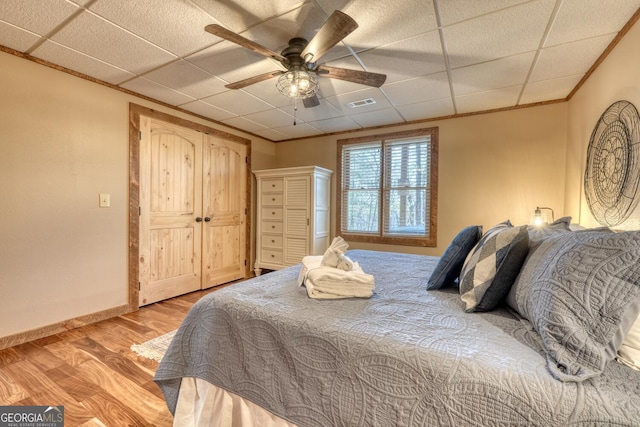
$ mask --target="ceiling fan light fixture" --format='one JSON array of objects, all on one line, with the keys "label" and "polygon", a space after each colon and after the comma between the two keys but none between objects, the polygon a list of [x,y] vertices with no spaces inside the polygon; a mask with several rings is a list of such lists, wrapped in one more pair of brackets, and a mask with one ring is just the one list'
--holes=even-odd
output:
[{"label": "ceiling fan light fixture", "polygon": [[276,86],[281,93],[289,98],[302,99],[310,98],[317,93],[319,88],[317,80],[307,70],[301,69],[293,69],[281,75],[278,79]]}]

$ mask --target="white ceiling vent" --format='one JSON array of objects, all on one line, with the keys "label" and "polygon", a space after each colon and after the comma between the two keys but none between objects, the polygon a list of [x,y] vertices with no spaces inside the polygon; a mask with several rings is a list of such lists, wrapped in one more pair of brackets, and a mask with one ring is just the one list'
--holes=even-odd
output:
[{"label": "white ceiling vent", "polygon": [[355,108],[373,104],[377,103],[376,102],[373,98],[369,98],[361,100],[360,100],[347,103],[346,106],[349,108]]}]

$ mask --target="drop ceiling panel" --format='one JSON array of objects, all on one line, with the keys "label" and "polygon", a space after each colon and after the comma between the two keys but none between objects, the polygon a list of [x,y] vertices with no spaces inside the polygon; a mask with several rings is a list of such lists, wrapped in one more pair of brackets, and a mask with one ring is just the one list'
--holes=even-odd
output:
[{"label": "drop ceiling panel", "polygon": [[444,98],[451,95],[447,72],[441,72],[427,76],[423,76],[405,80],[387,85],[384,85],[382,90],[387,96],[393,105],[398,106],[417,103],[423,101]]},{"label": "drop ceiling panel", "polygon": [[[168,52],[157,47],[127,31],[120,28],[89,12],[85,11],[78,16],[53,36],[52,40],[61,44],[107,63],[136,74],[150,70],[177,58]],[[105,48],[105,46],[112,46],[112,48]]]},{"label": "drop ceiling panel", "polygon": [[591,66],[613,39],[612,34],[574,42],[543,49],[540,54],[529,81],[533,82],[577,74],[585,74]]},{"label": "drop ceiling panel", "polygon": [[285,135],[289,138],[301,138],[311,136],[317,134],[318,130],[307,124],[303,123],[298,123],[295,125],[291,124],[288,126],[277,128],[275,130]]},{"label": "drop ceiling panel", "polygon": [[512,56],[479,64],[456,69],[451,71],[454,91],[455,95],[463,95],[491,90],[514,85],[524,82],[526,78],[535,55],[534,51],[526,53]]},{"label": "drop ceiling panel", "polygon": [[262,125],[247,119],[243,117],[234,117],[229,119],[223,120],[222,122],[228,125],[254,133],[261,130],[265,130],[267,128]]},{"label": "drop ceiling panel", "polygon": [[359,114],[353,114],[348,117],[362,127],[369,127],[385,125],[396,123],[402,119],[400,115],[393,109],[389,108],[384,110],[370,111]]},{"label": "drop ceiling panel", "polygon": [[135,77],[135,74],[129,72],[101,61],[52,41],[47,41],[33,52],[33,56],[47,61],[52,62],[72,70],[116,85]]},{"label": "drop ceiling panel", "polygon": [[579,75],[570,76],[559,78],[529,83],[526,87],[520,102],[521,104],[534,103],[540,102],[545,100],[558,99],[565,99],[582,78],[583,74]]},{"label": "drop ceiling panel", "polygon": [[26,51],[41,38],[38,35],[8,23],[0,21],[0,32],[3,36],[3,45],[15,50],[23,52]]},{"label": "drop ceiling panel", "polygon": [[[440,38],[439,31],[430,31],[396,43],[393,43],[357,54],[368,71],[387,75],[386,84],[417,76],[429,75],[446,69]],[[389,63],[393,63],[394,67],[390,70]]]},{"label": "drop ceiling panel", "polygon": [[202,101],[194,101],[183,104],[179,107],[205,117],[208,117],[214,120],[221,121],[227,120],[238,116],[230,112],[218,107],[207,103]]},{"label": "drop ceiling panel", "polygon": [[556,19],[553,23],[552,29],[545,43],[546,47],[606,34],[615,34],[623,27],[640,5],[637,0],[618,0],[614,1],[592,0],[563,0]]},{"label": "drop ceiling panel", "polygon": [[503,108],[516,105],[522,86],[515,86],[471,94],[470,95],[456,96],[455,100],[457,113],[470,113],[476,111],[479,105],[483,105],[487,107],[486,110]]},{"label": "drop ceiling panel", "polygon": [[266,139],[273,141],[281,141],[289,139],[291,139],[286,135],[273,129],[265,129],[267,130],[256,131],[255,134]]},{"label": "drop ceiling panel", "polygon": [[468,65],[497,59],[517,54],[536,50],[540,44],[555,4],[555,0],[540,0],[526,3],[456,24],[443,29],[446,47],[448,51],[451,68],[456,68]]},{"label": "drop ceiling panel", "polygon": [[292,124],[294,120],[292,116],[279,109],[274,109],[246,115],[245,118],[261,124],[269,128],[278,128],[287,126]]},{"label": "drop ceiling panel", "polygon": [[158,84],[145,78],[140,77],[129,81],[121,85],[124,88],[141,94],[151,98],[156,99],[174,106],[180,105],[194,100],[194,98]]},{"label": "drop ceiling panel", "polygon": [[396,108],[398,111],[406,121],[414,121],[422,119],[426,115],[429,117],[440,117],[449,116],[455,114],[453,103],[450,97],[442,99],[405,105]]},{"label": "drop ceiling panel", "polygon": [[212,18],[191,2],[179,0],[139,0],[131,1],[129,7],[123,8],[119,1],[99,0],[90,6],[91,11],[150,42],[165,49],[178,56],[183,56],[194,52],[212,44],[212,37],[202,29],[207,25],[213,23]]},{"label": "drop ceiling panel", "polygon": [[49,0],[45,6],[41,0],[2,0],[0,3],[0,20],[39,35],[45,35],[79,10],[78,6],[63,0]]},{"label": "drop ceiling panel", "polygon": [[183,60],[179,60],[157,69],[146,74],[145,78],[196,98],[203,98],[229,90],[224,87],[225,83],[221,80],[188,62]]},{"label": "drop ceiling panel", "polygon": [[251,95],[241,91],[233,90],[228,90],[225,92],[201,99],[202,100],[213,105],[217,105],[221,106],[226,110],[234,114],[241,116],[271,109],[273,106]]},{"label": "drop ceiling panel", "polygon": [[[302,103],[302,101],[298,101],[297,106],[296,117],[306,122],[309,122],[321,120],[338,117],[342,115],[342,112],[330,104],[325,102],[313,108],[305,108]],[[294,115],[294,107],[293,103],[288,104],[280,109],[291,115]]]},{"label": "drop ceiling panel", "polygon": [[336,118],[328,119],[311,122],[310,125],[319,130],[326,133],[347,131],[361,128],[360,126],[348,117],[338,117]]},{"label": "drop ceiling panel", "polygon": [[216,21],[211,23],[217,23],[235,32],[241,32],[265,20],[276,17],[290,10],[300,7],[305,1],[285,0],[272,0],[266,1],[244,0],[227,1],[215,0],[190,0],[203,10]]},{"label": "drop ceiling panel", "polygon": [[489,1],[467,0],[457,0],[453,1],[439,1],[438,4],[442,25],[446,26],[469,19],[488,14],[524,3],[529,0],[495,0]]}]

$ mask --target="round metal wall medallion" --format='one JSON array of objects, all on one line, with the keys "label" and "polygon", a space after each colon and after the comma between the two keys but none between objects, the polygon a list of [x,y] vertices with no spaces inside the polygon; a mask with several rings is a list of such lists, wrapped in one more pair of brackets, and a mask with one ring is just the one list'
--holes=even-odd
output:
[{"label": "round metal wall medallion", "polygon": [[611,105],[602,115],[598,121],[592,133],[588,147],[584,183],[586,200],[592,214],[600,224],[611,226],[619,225],[628,219],[638,203],[638,189],[640,182],[640,118],[634,105],[626,101],[618,101]]}]

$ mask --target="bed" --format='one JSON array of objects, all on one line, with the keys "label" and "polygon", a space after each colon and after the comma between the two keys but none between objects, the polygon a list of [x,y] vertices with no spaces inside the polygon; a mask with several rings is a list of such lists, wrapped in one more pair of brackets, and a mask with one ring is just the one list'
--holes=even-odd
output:
[{"label": "bed", "polygon": [[441,258],[407,254],[352,250],[347,254],[376,279],[373,297],[335,300],[312,300],[298,283],[300,265],[267,274],[208,294],[195,304],[180,327],[154,377],[165,396],[168,407],[176,416],[174,425],[347,426],[533,426],[640,425],[640,372],[610,360],[599,373],[585,376],[583,370],[572,378],[559,378],[550,371],[549,345],[535,328],[536,319],[527,320],[504,303],[487,311],[468,312],[456,286],[426,291],[427,282]]}]

